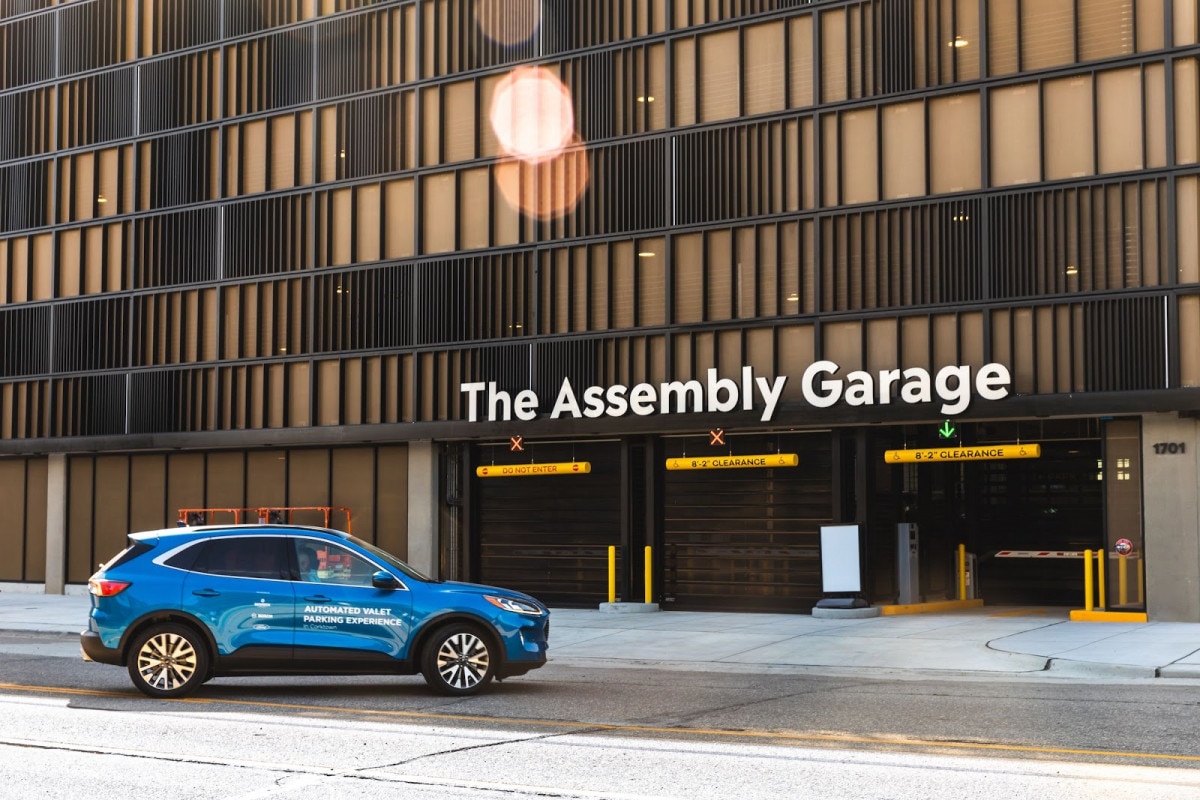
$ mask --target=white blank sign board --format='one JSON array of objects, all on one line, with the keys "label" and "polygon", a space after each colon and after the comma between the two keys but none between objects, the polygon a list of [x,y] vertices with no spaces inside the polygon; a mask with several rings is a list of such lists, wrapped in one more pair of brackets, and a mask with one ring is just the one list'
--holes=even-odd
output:
[{"label": "white blank sign board", "polygon": [[861,578],[859,544],[859,525],[854,525],[821,526],[821,547],[822,587],[824,592],[861,592]]}]

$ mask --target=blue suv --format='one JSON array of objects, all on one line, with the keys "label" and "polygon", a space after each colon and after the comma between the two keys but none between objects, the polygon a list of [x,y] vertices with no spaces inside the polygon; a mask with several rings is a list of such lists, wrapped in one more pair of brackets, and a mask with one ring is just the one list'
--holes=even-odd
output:
[{"label": "blue suv", "polygon": [[419,671],[434,690],[446,695],[470,695],[492,680],[521,675],[546,663],[549,610],[531,596],[492,587],[430,579],[394,556],[362,540],[337,530],[289,525],[240,525],[187,527],[130,534],[127,547],[98,570],[88,583],[93,605],[81,641],[85,660],[126,667],[134,685],[149,697],[184,697],[213,677],[302,674],[414,674]]}]

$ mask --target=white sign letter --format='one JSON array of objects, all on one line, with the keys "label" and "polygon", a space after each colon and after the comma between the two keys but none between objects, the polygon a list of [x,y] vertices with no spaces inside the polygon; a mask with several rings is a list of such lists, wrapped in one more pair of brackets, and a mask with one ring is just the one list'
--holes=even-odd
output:
[{"label": "white sign letter", "polygon": [[484,382],[473,382],[460,385],[460,392],[468,394],[468,421],[473,422],[477,421],[478,409],[478,398],[486,386]]},{"label": "white sign letter", "polygon": [[569,379],[565,377],[551,414],[551,419],[558,419],[562,413],[569,412],[574,418],[579,418],[581,414],[574,392]]},{"label": "white sign letter", "polygon": [[823,408],[832,406],[840,399],[842,387],[841,381],[821,381],[821,388],[826,394],[821,396],[814,391],[814,383],[818,374],[823,373],[836,374],[839,368],[833,361],[818,361],[809,366],[802,377],[802,392],[806,401],[813,406]]},{"label": "white sign letter", "polygon": [[1009,370],[1001,364],[993,363],[981,368],[976,376],[976,390],[980,397],[986,400],[1001,400],[1008,396],[1012,379]]},{"label": "white sign letter", "polygon": [[517,394],[514,403],[514,412],[518,419],[525,421],[530,421],[536,418],[539,401],[536,393],[531,390],[523,390]]}]

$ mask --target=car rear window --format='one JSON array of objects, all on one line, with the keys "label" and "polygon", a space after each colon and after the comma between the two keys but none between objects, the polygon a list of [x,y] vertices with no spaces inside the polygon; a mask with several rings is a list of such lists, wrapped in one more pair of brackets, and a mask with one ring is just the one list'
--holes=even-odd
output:
[{"label": "car rear window", "polygon": [[143,541],[138,541],[130,538],[126,547],[107,562],[101,565],[101,570],[107,571],[129,562],[144,553],[154,549],[153,545]]}]

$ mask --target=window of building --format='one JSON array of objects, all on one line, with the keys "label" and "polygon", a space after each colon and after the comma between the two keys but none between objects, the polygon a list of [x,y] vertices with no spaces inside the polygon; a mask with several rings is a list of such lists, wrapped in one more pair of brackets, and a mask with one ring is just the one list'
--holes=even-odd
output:
[{"label": "window of building", "polygon": [[700,101],[700,122],[706,122],[737,117],[741,112],[741,52],[738,30],[732,30],[699,36]]},{"label": "window of building", "polygon": [[980,102],[978,94],[972,93],[933,98],[929,103],[929,154],[931,191],[935,193],[953,192],[977,189],[981,185],[980,142]]},{"label": "window of building", "polygon": [[784,22],[766,24],[750,26],[743,30],[745,49],[745,114],[750,115],[780,110],[785,107],[785,88],[784,71],[785,67]]},{"label": "window of building", "polygon": [[1022,84],[994,89],[989,93],[990,111],[990,165],[992,186],[1004,186],[1035,182],[1041,180],[1041,145],[1040,98],[1037,84]]},{"label": "window of building", "polygon": [[1047,81],[1043,86],[1045,160],[1046,180],[1088,176],[1095,173],[1093,82],[1090,74]]},{"label": "window of building", "polygon": [[842,202],[848,204],[878,201],[879,172],[878,159],[878,118],[876,108],[865,108],[840,114],[842,145],[842,153],[848,155],[842,159]]},{"label": "window of building", "polygon": [[1074,62],[1076,58],[1075,0],[1020,0],[1020,69],[1024,71],[1040,69]]},{"label": "window of building", "polygon": [[788,105],[792,108],[803,108],[814,104],[813,14],[788,19],[788,40],[789,58],[788,66],[789,92]]},{"label": "window of building", "polygon": [[1174,99],[1176,124],[1175,137],[1175,159],[1177,164],[1193,164],[1200,160],[1200,98],[1200,78],[1198,78],[1197,58],[1185,58],[1174,61],[1175,95]]},{"label": "window of building", "polygon": [[1096,94],[1097,108],[1097,130],[1099,134],[1098,166],[1101,173],[1131,171],[1143,168],[1143,77],[1140,67],[1098,73]]},{"label": "window of building", "polygon": [[821,62],[820,69],[821,91],[820,102],[826,103],[844,100],[849,97],[847,49],[847,10],[839,9],[820,13],[821,41]]}]

